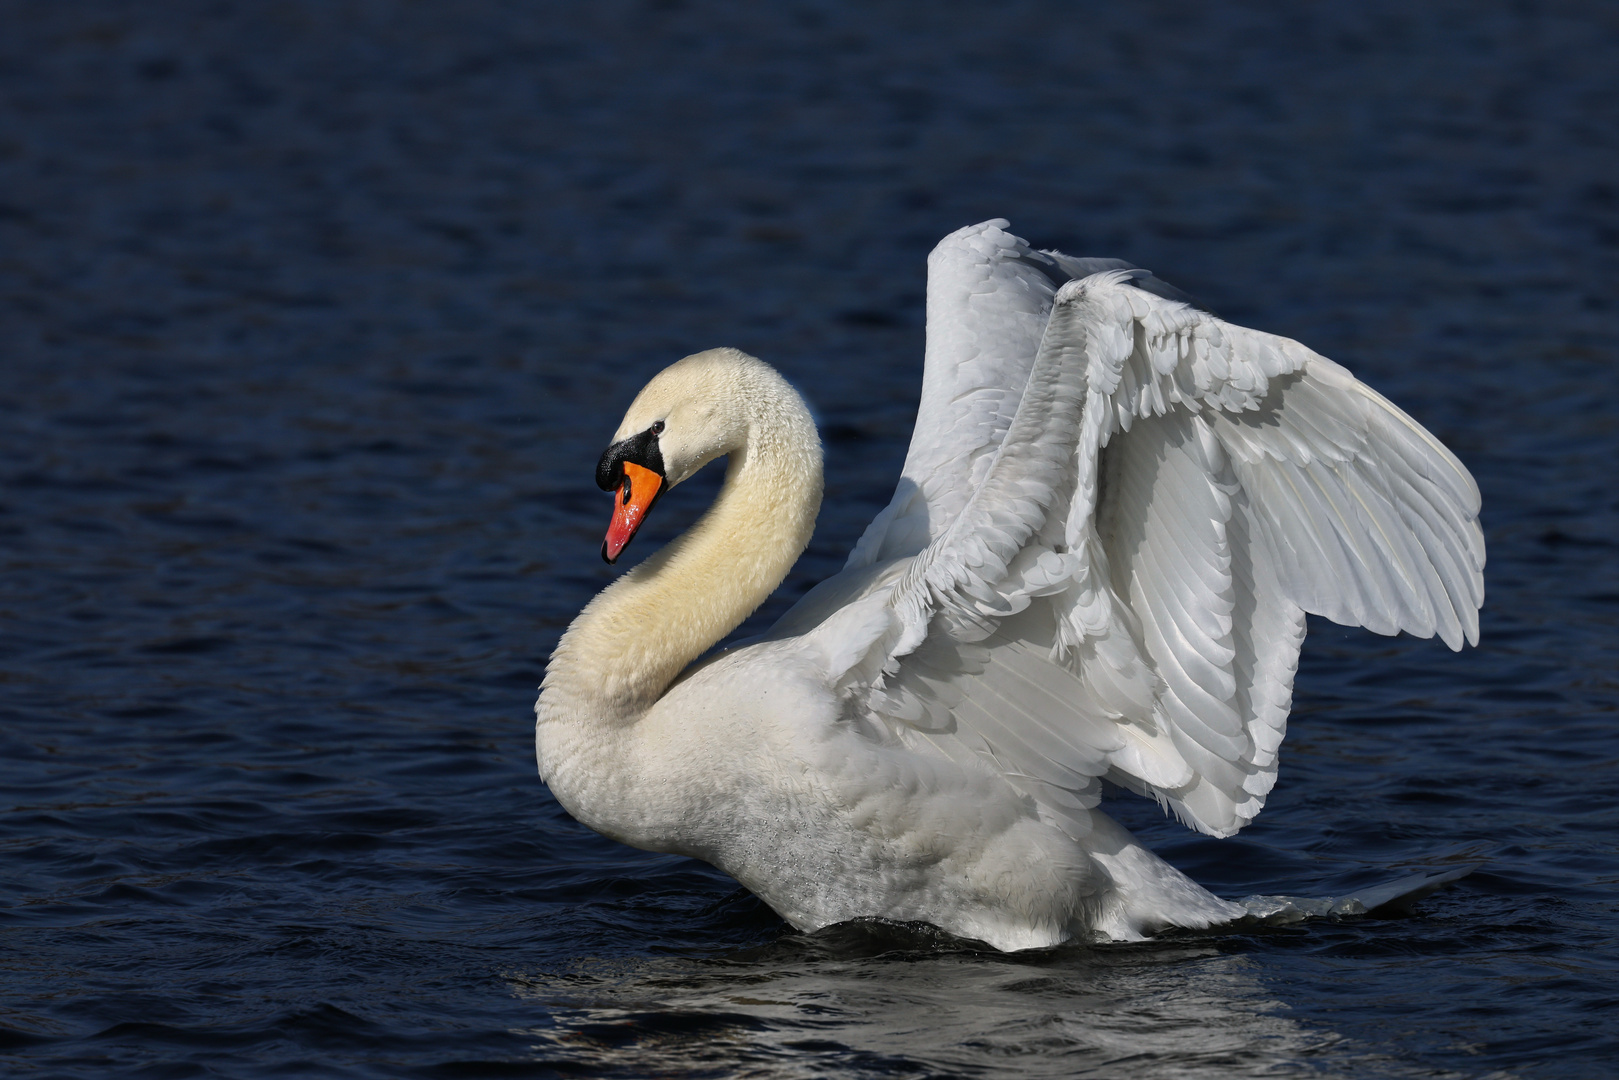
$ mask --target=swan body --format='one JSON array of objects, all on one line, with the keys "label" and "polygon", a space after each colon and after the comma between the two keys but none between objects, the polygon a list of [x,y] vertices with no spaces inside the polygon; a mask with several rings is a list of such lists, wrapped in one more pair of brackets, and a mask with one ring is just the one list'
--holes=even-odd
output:
[{"label": "swan body", "polygon": [[922,922],[1011,951],[1078,938],[1132,940],[1167,926],[1209,927],[1249,913],[1193,884],[1097,809],[1104,779],[1155,799],[1192,828],[1230,836],[1258,814],[1273,783],[1307,611],[1377,631],[1476,642],[1484,557],[1477,488],[1467,470],[1428,432],[1338,366],[1293,341],[1226,324],[1127,264],[1034,251],[995,220],[949,235],[930,256],[926,369],[918,423],[895,497],[858,542],[843,572],[814,588],[760,640],[698,661],[775,589],[809,541],[822,495],[821,447],[804,401],[771,367],[733,349],[701,352],[664,369],[636,397],[598,469],[598,483],[617,494],[604,555],[613,560],[661,493],[725,454],[730,459],[722,492],[698,524],[608,587],[577,618],[554,650],[535,710],[541,778],[579,822],[628,845],[697,857],[725,870],[801,930],[864,916]]}]

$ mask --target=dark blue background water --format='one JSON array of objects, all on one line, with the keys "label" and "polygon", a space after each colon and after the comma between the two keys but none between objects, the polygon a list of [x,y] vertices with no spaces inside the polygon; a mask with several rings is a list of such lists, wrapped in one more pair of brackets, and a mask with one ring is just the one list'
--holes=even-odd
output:
[{"label": "dark blue background water", "polygon": [[[0,1071],[19,1076],[647,1076],[1602,1076],[1619,1060],[1619,767],[1619,425],[1615,287],[1619,261],[1619,19],[1606,4],[897,4],[178,2],[5,1],[0,23]],[[776,363],[814,402],[827,437],[829,497],[814,544],[763,620],[833,569],[892,488],[919,392],[924,254],[948,230],[1000,214],[1038,245],[1137,260],[1239,322],[1296,337],[1343,362],[1432,428],[1478,475],[1490,550],[1481,647],[1469,651],[1312,624],[1278,786],[1262,819],[1230,842],[1191,836],[1137,799],[1115,809],[1171,859],[1220,893],[1335,894],[1421,866],[1485,865],[1408,917],[1005,957],[916,934],[851,928],[798,936],[704,865],[615,847],[567,819],[534,776],[530,707],[546,655],[573,614],[613,574],[596,555],[608,507],[591,480],[594,461],[644,377],[688,351],[733,344]],[[665,499],[641,555],[691,521],[715,488],[709,479]]]}]

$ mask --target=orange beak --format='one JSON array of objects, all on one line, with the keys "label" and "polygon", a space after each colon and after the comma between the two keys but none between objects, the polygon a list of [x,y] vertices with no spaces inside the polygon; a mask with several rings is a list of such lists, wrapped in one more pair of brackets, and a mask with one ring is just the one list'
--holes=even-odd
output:
[{"label": "orange beak", "polygon": [[624,480],[616,492],[614,510],[602,549],[603,558],[610,564],[614,563],[643,523],[646,515],[664,486],[663,477],[650,469],[627,461],[622,464]]}]

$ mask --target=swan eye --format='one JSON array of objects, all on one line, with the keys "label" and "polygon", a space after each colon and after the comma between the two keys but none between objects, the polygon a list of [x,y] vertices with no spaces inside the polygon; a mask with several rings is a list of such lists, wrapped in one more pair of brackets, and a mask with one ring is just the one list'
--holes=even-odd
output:
[{"label": "swan eye", "polygon": [[659,435],[664,431],[665,427],[664,421],[660,420],[655,422],[651,427],[651,433],[655,436]]}]

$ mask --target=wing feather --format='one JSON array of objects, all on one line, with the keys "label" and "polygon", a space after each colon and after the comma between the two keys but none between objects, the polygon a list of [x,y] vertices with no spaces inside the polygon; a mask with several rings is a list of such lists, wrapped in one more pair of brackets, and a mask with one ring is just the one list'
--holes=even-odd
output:
[{"label": "wing feather", "polygon": [[921,411],[898,491],[850,555],[849,569],[888,564],[874,584],[813,629],[848,708],[878,720],[890,735],[996,771],[1064,828],[1083,836],[1103,777],[1158,800],[1193,828],[1229,836],[1255,817],[1274,783],[1307,611],[1377,631],[1476,642],[1484,557],[1477,487],[1463,465],[1425,429],[1341,368],[1296,342],[1225,323],[1126,263],[1035,252],[997,221],[952,233],[930,257],[928,348]]}]

